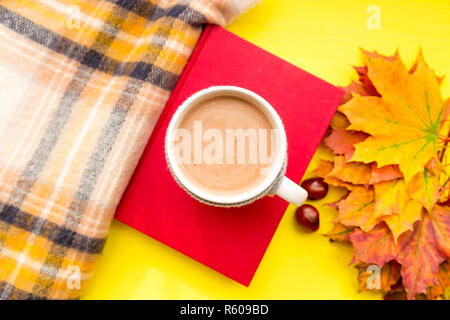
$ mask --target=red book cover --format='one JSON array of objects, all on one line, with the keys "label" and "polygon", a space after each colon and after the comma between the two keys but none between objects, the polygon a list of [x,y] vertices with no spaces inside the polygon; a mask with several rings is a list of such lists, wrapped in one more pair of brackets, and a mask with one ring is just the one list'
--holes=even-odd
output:
[{"label": "red book cover", "polygon": [[197,91],[216,85],[231,85],[246,88],[260,95],[272,105],[281,117],[286,130],[288,142],[288,163],[286,175],[294,181],[300,181],[334,113],[344,94],[342,90],[320,79],[217,26],[207,26],[158,122],[118,208],[116,219],[156,239],[244,285],[249,285],[287,207],[288,203],[276,196],[264,198],[244,207],[236,208],[221,208],[209,206],[196,201],[180,188],[170,174],[164,155],[164,138],[171,116],[182,102]]}]

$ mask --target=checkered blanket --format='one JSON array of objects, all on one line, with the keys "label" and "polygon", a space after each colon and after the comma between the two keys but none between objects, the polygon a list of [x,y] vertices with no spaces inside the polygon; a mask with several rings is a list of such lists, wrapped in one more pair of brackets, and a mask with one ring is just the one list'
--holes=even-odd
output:
[{"label": "checkered blanket", "polygon": [[78,298],[92,274],[104,245],[109,226],[117,205],[152,130],[206,23],[216,23],[224,26],[253,4],[253,0],[0,0],[0,299],[63,299]]}]

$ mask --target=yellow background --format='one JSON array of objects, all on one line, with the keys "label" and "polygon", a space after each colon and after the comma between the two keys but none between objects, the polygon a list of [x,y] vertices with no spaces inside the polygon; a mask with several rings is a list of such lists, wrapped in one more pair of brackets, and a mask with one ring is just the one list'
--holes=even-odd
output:
[{"label": "yellow background", "polygon": [[[294,299],[376,299],[382,296],[375,293],[357,293],[356,270],[348,266],[352,253],[351,248],[341,244],[331,243],[322,235],[331,229],[335,212],[321,204],[338,199],[340,191],[332,190],[324,201],[314,203],[320,209],[321,226],[318,232],[311,234],[303,232],[295,223],[293,207],[289,207],[273,239],[251,284],[248,288],[241,285],[164,245],[114,220],[101,262],[85,295],[85,299]],[[229,30],[298,66],[336,85],[345,85],[352,79],[356,79],[351,66],[360,63],[359,47],[371,50],[376,49],[384,54],[391,54],[398,48],[407,66],[411,64],[421,46],[430,65],[439,75],[450,74],[450,0],[396,1],[328,0],[305,1],[293,0],[263,0],[260,4],[238,19]],[[381,29],[369,29],[366,24],[369,16],[366,9],[371,5],[378,5],[381,13]],[[309,167],[309,172],[317,166],[317,158],[328,155],[321,147]],[[450,82],[447,78],[443,84],[444,96],[450,96]]]}]

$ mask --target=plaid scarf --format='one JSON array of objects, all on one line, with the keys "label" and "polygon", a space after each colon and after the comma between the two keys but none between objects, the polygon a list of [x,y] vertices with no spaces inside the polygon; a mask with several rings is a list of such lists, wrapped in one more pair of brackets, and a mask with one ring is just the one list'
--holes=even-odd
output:
[{"label": "plaid scarf", "polygon": [[65,299],[78,298],[92,274],[101,252],[116,207],[153,128],[206,23],[216,23],[224,26],[253,4],[253,0],[0,0],[0,299]]}]

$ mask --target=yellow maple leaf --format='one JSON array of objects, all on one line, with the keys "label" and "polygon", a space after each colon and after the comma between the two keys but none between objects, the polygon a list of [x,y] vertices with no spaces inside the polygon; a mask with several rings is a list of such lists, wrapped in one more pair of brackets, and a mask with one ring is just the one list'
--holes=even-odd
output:
[{"label": "yellow maple leaf", "polygon": [[438,79],[434,73],[426,64],[421,53],[412,71],[408,71],[398,55],[391,62],[383,57],[370,56],[366,54],[366,62],[368,70],[368,76],[381,97],[373,96],[360,96],[355,94],[353,98],[338,109],[347,116],[351,124],[347,129],[362,131],[372,135],[364,141],[355,145],[355,152],[350,161],[360,161],[366,163],[376,161],[379,166],[398,164],[407,182],[419,172],[423,172],[425,166],[431,158],[437,158],[442,137],[447,135],[442,124],[448,115],[449,104],[445,103],[441,95]]},{"label": "yellow maple leaf", "polygon": [[375,210],[380,212],[380,214],[385,215],[398,214],[402,212],[405,202],[406,204],[407,198],[406,191],[403,179],[397,179],[397,180],[379,183],[374,185],[375,195]]},{"label": "yellow maple leaf", "polygon": [[379,183],[374,185],[375,197],[375,206],[374,210],[378,213],[387,224],[393,235],[395,243],[401,234],[409,230],[413,230],[414,223],[419,220],[420,220],[423,206],[421,202],[415,199],[411,199],[406,187],[403,179],[397,179],[397,180]]},{"label": "yellow maple leaf", "polygon": [[428,211],[432,211],[433,208],[439,199],[440,197],[440,190],[441,186],[437,177],[431,174],[426,170],[423,172],[421,172],[415,175],[407,185],[407,193],[410,199],[418,200]]},{"label": "yellow maple leaf", "polygon": [[394,238],[395,244],[400,235],[409,230],[413,230],[414,224],[417,221],[421,219],[422,214],[423,206],[420,202],[415,200],[410,200],[412,201],[408,201],[400,213],[396,214],[389,215],[382,218],[385,221],[392,233]]},{"label": "yellow maple leaf", "polygon": [[403,179],[379,183],[374,185],[375,197],[375,210],[388,225],[392,232],[395,240],[403,233],[409,230],[413,230],[413,224],[421,218],[422,208],[426,208],[430,212],[439,199],[439,190],[440,186],[437,178],[426,170],[415,175],[406,186]]}]

